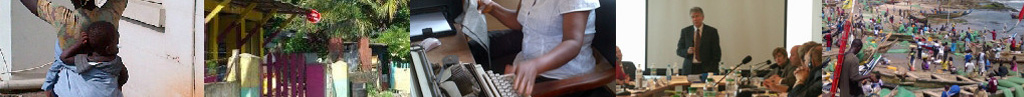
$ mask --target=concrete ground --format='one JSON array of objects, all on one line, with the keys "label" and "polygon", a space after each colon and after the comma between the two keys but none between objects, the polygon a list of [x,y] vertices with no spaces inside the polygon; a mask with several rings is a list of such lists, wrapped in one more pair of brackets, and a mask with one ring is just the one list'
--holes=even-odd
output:
[{"label": "concrete ground", "polygon": [[22,93],[8,94],[0,94],[0,97],[43,97],[47,96],[45,92],[41,91],[37,91],[33,92],[26,92]]}]

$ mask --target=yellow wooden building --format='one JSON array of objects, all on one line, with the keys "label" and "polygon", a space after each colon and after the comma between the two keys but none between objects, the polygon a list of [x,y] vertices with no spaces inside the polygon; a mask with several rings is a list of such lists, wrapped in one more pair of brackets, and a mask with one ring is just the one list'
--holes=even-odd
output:
[{"label": "yellow wooden building", "polygon": [[[238,49],[243,53],[247,53],[257,55],[265,55],[267,52],[264,47],[269,37],[263,37],[267,34],[274,34],[281,31],[265,31],[262,29],[268,21],[275,15],[283,14],[288,16],[287,20],[290,21],[297,18],[302,19],[306,14],[311,13],[309,9],[275,0],[205,0],[205,16],[206,36],[206,60],[217,59],[222,59],[228,55],[231,50]],[[290,25],[285,23],[280,25],[271,25],[280,28]]]}]

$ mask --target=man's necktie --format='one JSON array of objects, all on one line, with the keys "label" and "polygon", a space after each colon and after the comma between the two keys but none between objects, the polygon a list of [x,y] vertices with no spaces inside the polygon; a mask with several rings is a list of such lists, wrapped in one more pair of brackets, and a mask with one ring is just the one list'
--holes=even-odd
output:
[{"label": "man's necktie", "polygon": [[702,34],[702,29],[698,29],[695,33],[696,33],[694,37],[695,37],[693,43],[694,41],[694,54],[693,56],[694,58],[697,62],[701,62],[698,60],[701,60],[699,56],[700,54],[700,50],[701,42],[700,42]]}]

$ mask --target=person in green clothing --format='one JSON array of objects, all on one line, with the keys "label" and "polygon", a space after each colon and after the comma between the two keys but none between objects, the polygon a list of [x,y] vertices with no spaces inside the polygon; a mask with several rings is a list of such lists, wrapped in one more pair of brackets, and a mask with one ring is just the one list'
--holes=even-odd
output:
[{"label": "person in green clothing", "polygon": [[978,35],[979,37],[979,35],[977,31],[972,31],[971,34],[972,32],[971,36],[972,35],[971,37],[973,41],[971,42],[975,42],[979,41]]},{"label": "person in green clothing", "polygon": [[[898,32],[905,32],[905,28],[906,28],[904,25],[900,25]],[[902,24],[902,22],[900,23]]]},{"label": "person in green clothing", "polygon": [[916,26],[917,25],[911,25],[910,29],[909,27],[909,32],[913,34],[913,33],[917,33]]}]

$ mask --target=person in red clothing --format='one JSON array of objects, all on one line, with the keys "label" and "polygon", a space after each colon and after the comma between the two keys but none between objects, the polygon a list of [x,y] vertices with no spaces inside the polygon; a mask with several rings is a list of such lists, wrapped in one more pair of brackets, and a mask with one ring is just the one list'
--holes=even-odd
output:
[{"label": "person in red clothing", "polygon": [[1021,47],[1017,47],[1017,39],[1010,39],[1010,49],[1012,50],[1016,50],[1020,48]]},{"label": "person in red clothing", "polygon": [[615,68],[616,72],[616,83],[621,85],[625,85],[629,83],[631,79],[629,76],[624,73],[622,62],[622,56],[621,51],[616,45],[616,64]]},{"label": "person in red clothing", "polygon": [[995,30],[993,30],[989,32],[992,34],[992,40],[996,40],[997,34],[996,35]]},{"label": "person in red clothing", "polygon": [[998,81],[995,76],[991,75],[989,75],[988,88],[986,91],[990,93],[995,93],[997,91],[998,87]]},{"label": "person in red clothing", "polygon": [[826,33],[824,36],[824,40],[826,45],[825,46],[826,50],[824,51],[830,51],[832,46],[832,33]]}]

